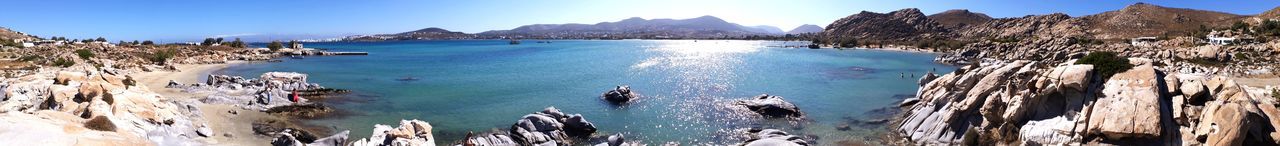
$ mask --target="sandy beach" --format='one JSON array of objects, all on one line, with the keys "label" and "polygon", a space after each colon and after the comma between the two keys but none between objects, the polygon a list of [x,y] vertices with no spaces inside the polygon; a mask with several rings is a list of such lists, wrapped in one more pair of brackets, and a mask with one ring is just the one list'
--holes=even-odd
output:
[{"label": "sandy beach", "polygon": [[[262,112],[245,110],[234,106],[221,104],[207,104],[201,103],[199,106],[205,119],[216,135],[214,136],[202,139],[207,141],[214,145],[235,145],[239,146],[254,145],[268,145],[271,138],[254,134],[251,128],[253,122],[257,120],[276,117]],[[147,72],[139,74],[137,79],[152,91],[166,97],[177,99],[202,97],[191,93],[187,93],[177,89],[164,88],[170,80],[183,84],[199,83],[204,82],[199,79],[218,70],[237,64],[246,63],[243,61],[231,61],[231,62],[220,64],[191,64],[175,65],[179,71],[159,71]],[[234,115],[228,111],[235,111]]]}]

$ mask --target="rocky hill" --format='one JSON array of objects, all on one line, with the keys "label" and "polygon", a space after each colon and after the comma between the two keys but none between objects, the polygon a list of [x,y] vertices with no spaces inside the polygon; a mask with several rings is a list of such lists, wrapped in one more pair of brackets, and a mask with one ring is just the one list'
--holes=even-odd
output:
[{"label": "rocky hill", "polygon": [[929,15],[928,14],[927,18],[932,19],[945,26],[953,28],[963,27],[965,26],[985,23],[992,20],[993,18],[985,14],[972,12],[966,9],[955,9],[953,10],[949,10],[935,14]]},{"label": "rocky hill", "polygon": [[1280,7],[1277,7],[1259,14],[1255,16],[1255,17],[1263,19],[1280,19]]},{"label": "rocky hill", "polygon": [[1051,38],[1077,36],[1085,35],[1087,26],[1080,19],[1059,13],[1044,15],[1033,15],[1017,18],[1003,18],[991,20],[985,23],[974,24],[956,28],[957,33],[971,39],[1009,37],[1016,37],[1020,38],[1035,37]]},{"label": "rocky hill", "polygon": [[[1171,8],[1143,3],[1137,3],[1118,10],[1080,17],[1072,17],[1065,14],[1030,15],[1025,17],[992,19],[984,14],[960,10],[950,10],[925,17],[917,9],[905,9],[884,14],[868,12],[855,14],[831,23],[820,37],[821,43],[836,45],[853,40],[894,43],[901,45],[916,45],[921,42],[930,42],[939,40],[964,41],[977,41],[1007,37],[1020,38],[1039,37],[1043,38],[1058,37],[1078,37],[1094,39],[1123,39],[1146,36],[1184,36],[1203,27],[1209,28],[1222,28],[1240,20],[1244,20],[1247,16],[1219,12],[1178,8]],[[1262,13],[1262,15],[1270,16],[1280,12]],[[946,38],[938,36],[960,36],[955,38]]]},{"label": "rocky hill", "polygon": [[839,19],[828,25],[821,35],[820,43],[841,44],[846,44],[855,43],[859,41],[911,41],[923,39],[942,38],[950,34],[948,30],[939,23],[927,17],[917,9],[913,8],[909,8],[886,13],[879,13],[864,11],[860,13]]},{"label": "rocky hill", "polygon": [[1119,10],[1106,12],[1082,17],[1091,28],[1089,31],[1095,33],[1097,38],[1106,39],[1124,39],[1143,36],[1184,35],[1189,33],[1197,29],[1202,25],[1212,28],[1217,27],[1225,27],[1235,22],[1242,20],[1248,16],[1219,12],[1179,8],[1172,8],[1143,3],[1136,3]]},{"label": "rocky hill", "polygon": [[813,33],[817,33],[823,31],[823,27],[811,24],[805,24],[786,32],[786,34],[794,34]]},{"label": "rocky hill", "polygon": [[762,29],[758,27],[750,27],[728,22],[713,16],[703,16],[689,19],[646,19],[635,17],[615,22],[603,22],[595,24],[539,24],[522,26],[509,30],[498,30],[482,32],[477,35],[484,37],[523,38],[713,38],[729,36],[760,35],[767,35],[782,31],[771,28]]},{"label": "rocky hill", "polygon": [[9,29],[4,27],[0,27],[0,40],[17,40],[21,39],[22,40],[28,40],[33,39],[36,37],[30,35],[15,31]]},{"label": "rocky hill", "polygon": [[475,35],[451,31],[441,28],[431,27],[418,30],[393,34],[388,34],[351,36],[344,38],[344,40],[351,41],[374,41],[397,40],[439,40],[462,39],[467,39],[474,38]]}]

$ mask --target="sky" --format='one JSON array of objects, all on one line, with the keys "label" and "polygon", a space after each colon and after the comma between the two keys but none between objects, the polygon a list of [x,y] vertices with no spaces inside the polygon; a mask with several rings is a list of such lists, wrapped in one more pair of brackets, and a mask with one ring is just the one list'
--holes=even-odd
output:
[{"label": "sky", "polygon": [[155,40],[163,42],[179,42],[196,41],[208,37],[241,37],[262,39],[321,38],[361,34],[375,34],[405,32],[430,27],[437,27],[470,33],[509,29],[528,24],[594,23],[620,20],[632,17],[685,19],[708,15],[719,17],[727,21],[744,25],[769,25],[789,30],[803,24],[815,24],[824,27],[833,21],[862,11],[887,12],[905,8],[920,8],[926,15],[952,9],[966,9],[987,14],[993,17],[1017,17],[1036,14],[1065,13],[1075,17],[1119,9],[1139,1],[1169,7],[1200,9],[1247,15],[1257,14],[1280,6],[1280,0],[1164,0],[1156,1],[1110,0],[906,0],[895,1],[875,0],[371,0],[367,1],[347,0],[213,0],[190,1],[162,0],[10,0],[0,10],[0,26],[39,36],[61,36],[69,38],[88,38],[105,37],[110,40]]}]

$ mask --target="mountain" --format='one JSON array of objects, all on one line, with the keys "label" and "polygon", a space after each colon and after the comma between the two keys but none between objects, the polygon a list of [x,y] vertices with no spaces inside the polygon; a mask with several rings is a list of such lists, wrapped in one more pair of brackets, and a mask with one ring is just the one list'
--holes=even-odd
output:
[{"label": "mountain", "polygon": [[1002,18],[990,20],[984,23],[981,23],[952,28],[955,33],[963,38],[974,39],[1005,37],[1041,37],[1045,38],[1062,37],[1082,36],[1086,35],[1085,24],[1082,20],[1060,13],[1043,15],[1031,15],[1015,18]]},{"label": "mountain", "polygon": [[[913,8],[884,13],[863,12],[840,19],[830,24],[818,38],[820,43],[835,44],[843,44],[853,42],[885,42],[902,45],[918,45],[922,42],[936,44],[940,41],[950,41],[944,43],[960,43],[1007,37],[1020,38],[1026,37],[1047,38],[1083,37],[1097,39],[1126,39],[1135,37],[1187,35],[1203,27],[1210,28],[1222,28],[1251,17],[1221,12],[1167,7],[1143,3],[1136,3],[1117,10],[1079,17],[1073,17],[1059,13],[1043,15],[1031,15],[1015,18],[1000,18],[994,19],[981,13],[977,13],[966,10],[950,10],[924,17],[918,10]],[[1271,18],[1280,17],[1280,7],[1260,14],[1257,18]]]},{"label": "mountain", "polygon": [[770,34],[784,34],[785,32],[781,29],[777,27],[773,26],[763,25],[759,25],[757,26],[752,26],[747,28],[750,29],[754,29],[753,33],[754,32]]},{"label": "mountain", "polygon": [[811,24],[805,24],[786,32],[786,34],[796,34],[811,33],[815,33],[822,32],[823,28],[819,26]]},{"label": "mountain", "polygon": [[938,13],[927,16],[927,18],[931,19],[948,27],[961,27],[969,25],[980,24],[993,20],[993,18],[985,14],[981,13],[977,13],[971,12],[966,9],[954,9]]},{"label": "mountain", "polygon": [[837,20],[827,26],[825,30],[820,34],[819,39],[821,42],[838,44],[844,44],[868,41],[887,41],[896,42],[911,41],[925,39],[934,39],[943,38],[949,34],[947,30],[939,23],[928,18],[916,8],[909,8],[886,13],[877,13],[865,11]]},{"label": "mountain", "polygon": [[1119,10],[1106,12],[1082,17],[1090,28],[1089,32],[1097,32],[1096,37],[1104,39],[1119,39],[1144,36],[1177,35],[1183,35],[1200,28],[1201,25],[1211,28],[1228,26],[1235,22],[1242,20],[1248,16],[1212,11],[1199,10],[1180,8],[1171,8],[1143,3],[1136,3]]},{"label": "mountain", "polygon": [[654,19],[650,20],[636,17],[630,18],[615,22],[602,22],[595,24],[541,24],[527,25],[508,30],[498,30],[482,32],[478,34],[482,37],[515,38],[576,38],[599,39],[642,38],[718,38],[738,36],[763,35],[769,35],[774,32],[782,32],[775,27],[750,27],[728,22],[713,16],[703,16],[689,19]]},{"label": "mountain", "polygon": [[440,40],[463,39],[471,39],[476,37],[475,35],[451,31],[441,28],[431,27],[413,31],[391,34],[365,35],[349,36],[343,39],[349,41],[372,41],[395,40]]}]

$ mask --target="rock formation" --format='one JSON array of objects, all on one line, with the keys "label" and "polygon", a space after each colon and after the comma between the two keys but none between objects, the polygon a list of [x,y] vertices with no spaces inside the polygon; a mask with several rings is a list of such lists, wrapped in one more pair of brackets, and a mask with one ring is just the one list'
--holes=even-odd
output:
[{"label": "rock formation", "polygon": [[0,78],[0,91],[0,120],[7,124],[0,124],[0,135],[9,135],[8,139],[45,139],[38,141],[14,141],[6,144],[21,145],[27,144],[40,145],[177,145],[201,144],[194,138],[210,136],[210,131],[199,115],[199,109],[185,101],[163,97],[139,85],[126,84],[128,75],[106,69],[76,68],[43,69],[38,73],[17,78]]},{"label": "rock formation", "polygon": [[302,93],[308,93],[312,91],[327,90],[335,90],[312,83],[308,83],[306,74],[287,72],[266,72],[257,79],[247,79],[238,76],[216,75],[209,75],[205,84],[179,85],[172,85],[167,88],[177,88],[182,89],[186,92],[197,93],[208,93],[208,95],[200,100],[206,103],[214,103],[238,105],[244,108],[253,109],[263,111],[276,107],[310,103],[308,98],[313,96],[296,99],[292,99],[290,95],[295,91]]},{"label": "rock formation", "polygon": [[744,141],[741,145],[748,146],[806,146],[810,143],[805,139],[799,136],[791,135],[784,131],[775,129],[759,129],[750,128],[746,129],[740,129],[743,133],[748,139]]},{"label": "rock formation", "polygon": [[432,127],[429,123],[414,119],[416,120],[401,120],[399,127],[393,128],[387,125],[376,125],[370,138],[357,140],[351,143],[352,146],[387,146],[391,145],[400,146],[435,146],[436,140],[432,134]]},{"label": "rock formation", "polygon": [[1135,67],[1105,79],[1095,74],[1093,65],[1081,64],[1050,64],[1034,61],[992,61],[966,66],[950,74],[942,75],[922,86],[918,93],[919,101],[911,105],[897,130],[910,142],[929,145],[938,144],[1039,144],[1043,145],[1084,144],[1117,144],[1121,145],[1144,144],[1186,145],[1203,144],[1213,145],[1278,144],[1274,128],[1280,117],[1267,112],[1275,110],[1276,102],[1270,98],[1261,98],[1245,93],[1247,89],[1227,79],[1219,77],[1210,78],[1189,74],[1169,74],[1158,69],[1151,59],[1130,58]]},{"label": "rock formation", "polygon": [[596,127],[591,123],[587,121],[579,114],[566,115],[553,107],[548,107],[542,111],[527,115],[520,119],[511,127],[510,132],[515,140],[519,142],[523,145],[537,145],[552,144],[563,145],[572,144],[571,137],[584,137],[596,132]]},{"label": "rock formation", "polygon": [[601,95],[601,98],[606,101],[613,104],[626,104],[633,100],[639,97],[635,93],[631,92],[630,88],[627,86],[616,86],[615,89],[607,91]]},{"label": "rock formation", "polygon": [[750,112],[764,117],[777,118],[803,118],[804,114],[800,111],[798,107],[791,103],[784,100],[781,96],[763,94],[750,99],[733,101],[729,106],[733,109]]}]

